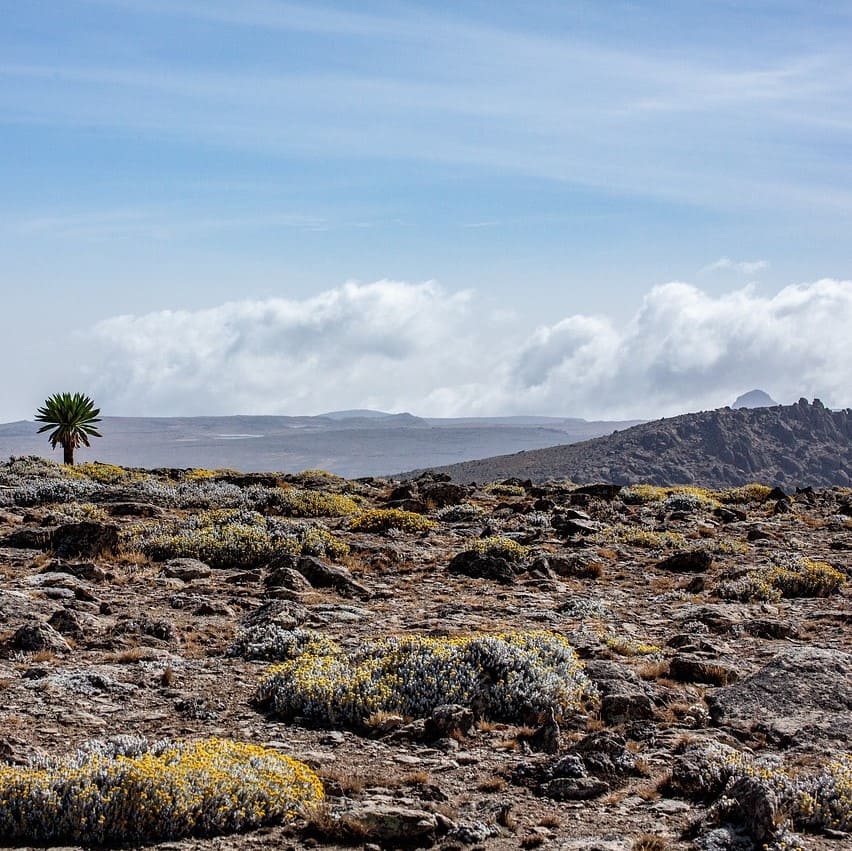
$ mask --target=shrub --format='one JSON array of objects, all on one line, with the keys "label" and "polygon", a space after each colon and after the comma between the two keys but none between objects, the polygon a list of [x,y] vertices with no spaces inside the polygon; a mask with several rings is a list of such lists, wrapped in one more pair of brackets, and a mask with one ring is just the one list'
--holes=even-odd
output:
[{"label": "shrub", "polygon": [[306,652],[315,656],[324,656],[333,655],[339,652],[339,647],[335,642],[318,632],[297,628],[293,630],[286,629],[274,621],[265,621],[247,626],[239,631],[229,651],[229,656],[238,656],[250,660],[254,659],[271,661],[294,660]]},{"label": "shrub", "polygon": [[822,829],[828,828],[843,831],[852,831],[852,752],[840,756],[829,764],[822,772],[808,780],[799,783],[798,788],[799,796],[797,820],[807,827]]},{"label": "shrub", "polygon": [[826,597],[838,591],[846,582],[844,574],[824,562],[818,562],[797,554],[778,554],[774,564],[757,568],[736,580],[721,583],[716,590],[721,598],[743,602],[760,601],[773,601],[781,598]]},{"label": "shrub", "polygon": [[394,508],[390,509],[369,509],[358,514],[350,523],[350,527],[353,531],[378,532],[395,529],[407,532],[421,532],[435,528],[438,524],[423,515],[413,512]]},{"label": "shrub", "polygon": [[270,749],[230,740],[212,738],[194,742],[164,740],[150,745],[143,738],[121,737],[111,740],[90,741],[74,754],[35,762],[26,767],[0,766],[0,834],[4,839],[34,843],[70,842],[89,845],[155,841],[192,836],[208,836],[245,830],[274,821],[289,820],[313,808],[323,797],[322,785],[315,773],[305,765]]},{"label": "shrub", "polygon": [[530,547],[525,546],[510,538],[501,536],[487,536],[489,537],[471,539],[466,542],[465,550],[477,552],[481,554],[500,557],[515,563],[523,562],[530,555]]},{"label": "shrub", "polygon": [[116,465],[98,462],[86,462],[88,463],[78,464],[75,469],[77,473],[82,475],[91,480],[103,484],[113,484],[122,482],[128,479],[137,479],[141,478],[141,474],[132,472]]},{"label": "shrub", "polygon": [[486,514],[485,510],[478,506],[468,502],[464,502],[458,504],[445,506],[435,512],[435,517],[442,521],[449,522],[475,522],[484,518]]},{"label": "shrub", "polygon": [[414,718],[427,717],[439,704],[456,703],[473,708],[479,715],[496,720],[515,721],[550,707],[562,718],[577,710],[594,689],[582,671],[576,653],[565,639],[553,633],[532,631],[489,636],[480,635],[442,639],[416,635],[387,638],[362,644],[358,650],[348,653],[337,646],[305,649],[297,656],[268,671],[258,689],[258,699],[284,719],[299,716],[321,724],[363,727],[371,716],[388,712]]},{"label": "shrub", "polygon": [[742,486],[727,489],[717,492],[716,496],[719,501],[726,504],[757,502],[764,502],[773,489],[768,486],[756,483],[750,483]]},{"label": "shrub", "polygon": [[26,481],[15,487],[11,490],[8,498],[10,503],[24,507],[28,507],[77,501],[88,501],[101,492],[101,486],[86,479],[64,478],[46,478]]},{"label": "shrub", "polygon": [[760,758],[722,744],[713,744],[704,748],[697,746],[690,748],[689,757],[676,762],[672,783],[691,797],[724,802],[726,793],[741,778],[752,778],[766,784],[779,802],[779,811],[789,813],[788,821],[778,826],[778,837],[774,848],[803,848],[798,838],[788,832],[790,826],[822,830],[827,828],[846,831],[852,826],[852,753],[841,754],[815,775],[793,779],[778,758]]},{"label": "shrub", "polygon": [[719,505],[714,493],[704,488],[689,486],[660,486],[645,484],[636,484],[623,488],[618,495],[624,503],[634,505],[644,505],[661,502],[667,510],[675,510],[692,511],[702,509],[711,510]]},{"label": "shrub", "polygon": [[304,522],[289,522],[245,509],[213,509],[200,512],[183,520],[159,523],[147,528],[136,528],[124,536],[124,547],[140,552],[157,561],[180,557],[198,558],[213,567],[236,567],[249,568],[259,566],[275,555],[283,553],[315,555],[338,559],[349,553],[348,545],[327,530]]},{"label": "shrub", "polygon": [[642,527],[625,524],[615,524],[595,534],[592,538],[592,542],[600,545],[621,544],[645,548],[682,548],[686,546],[686,540],[681,533],[667,531],[659,532]]},{"label": "shrub", "polygon": [[485,485],[484,490],[488,493],[498,496],[524,496],[526,492],[524,487],[520,485],[506,483],[494,482]]},{"label": "shrub", "polygon": [[307,518],[344,516],[358,512],[358,504],[350,497],[336,493],[298,488],[266,488],[266,507],[271,512],[293,517]]},{"label": "shrub", "polygon": [[280,527],[256,512],[230,509],[216,509],[201,512],[178,522],[156,524],[152,529],[134,533],[125,543],[130,547],[140,551],[150,558],[159,561],[177,557],[188,557],[200,559],[213,567],[255,567],[266,561],[273,555],[282,551],[297,554],[302,550],[298,535]]},{"label": "shrub", "polygon": [[323,556],[336,560],[344,557],[349,554],[350,548],[346,543],[325,529],[317,527],[311,527],[305,533],[301,541],[301,553],[306,555]]}]

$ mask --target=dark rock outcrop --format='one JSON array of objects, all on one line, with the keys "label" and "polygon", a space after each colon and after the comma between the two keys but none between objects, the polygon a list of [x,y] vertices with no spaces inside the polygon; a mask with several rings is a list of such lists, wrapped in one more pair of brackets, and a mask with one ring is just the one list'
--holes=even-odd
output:
[{"label": "dark rock outcrop", "polygon": [[759,408],[721,409],[689,414],[645,423],[608,436],[582,442],[499,456],[437,468],[459,482],[492,481],[513,477],[540,481],[565,477],[579,483],[606,480],[617,484],[639,482],[663,485],[698,483],[707,487],[730,487],[754,482],[781,485],[791,492],[797,485],[820,487],[852,485],[852,410],[831,411],[815,399],[812,405],[803,399],[794,405]]}]

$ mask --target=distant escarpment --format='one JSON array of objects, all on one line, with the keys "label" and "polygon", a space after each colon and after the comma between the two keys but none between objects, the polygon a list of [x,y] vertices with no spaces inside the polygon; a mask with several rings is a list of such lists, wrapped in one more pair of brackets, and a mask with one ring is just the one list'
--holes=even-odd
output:
[{"label": "distant escarpment", "polygon": [[816,398],[811,405],[803,398],[796,405],[736,410],[727,408],[683,415],[642,424],[621,432],[588,441],[472,461],[434,468],[460,482],[485,481],[514,477],[536,481],[564,477],[580,483],[607,481],[616,483],[687,484],[698,482],[711,487],[735,486],[754,481],[788,487],[852,485],[852,410],[831,411]]}]

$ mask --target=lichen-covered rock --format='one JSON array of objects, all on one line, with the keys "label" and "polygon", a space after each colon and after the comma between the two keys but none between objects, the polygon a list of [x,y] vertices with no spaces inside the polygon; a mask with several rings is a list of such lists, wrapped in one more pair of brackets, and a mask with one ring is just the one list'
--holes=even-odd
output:
[{"label": "lichen-covered rock", "polygon": [[825,737],[848,743],[852,738],[852,654],[810,646],[784,651],[754,674],[738,682],[710,693],[707,699],[713,721],[719,724],[747,730],[756,727],[788,745]]},{"label": "lichen-covered rock", "polygon": [[18,628],[8,641],[8,646],[13,649],[25,652],[33,652],[46,651],[60,653],[68,653],[71,649],[69,644],[55,628],[45,623],[34,622],[25,624]]}]

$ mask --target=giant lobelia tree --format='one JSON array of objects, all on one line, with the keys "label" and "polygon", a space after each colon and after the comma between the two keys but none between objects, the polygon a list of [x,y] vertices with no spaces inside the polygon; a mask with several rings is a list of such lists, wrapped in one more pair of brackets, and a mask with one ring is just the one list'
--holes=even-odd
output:
[{"label": "giant lobelia tree", "polygon": [[63,446],[64,464],[74,465],[74,451],[81,445],[90,446],[89,436],[98,437],[102,436],[93,424],[100,422],[100,409],[94,407],[94,402],[82,393],[58,393],[49,397],[37,411],[35,420],[47,424],[39,429],[38,434],[54,428],[48,439],[54,449],[59,445]]}]

